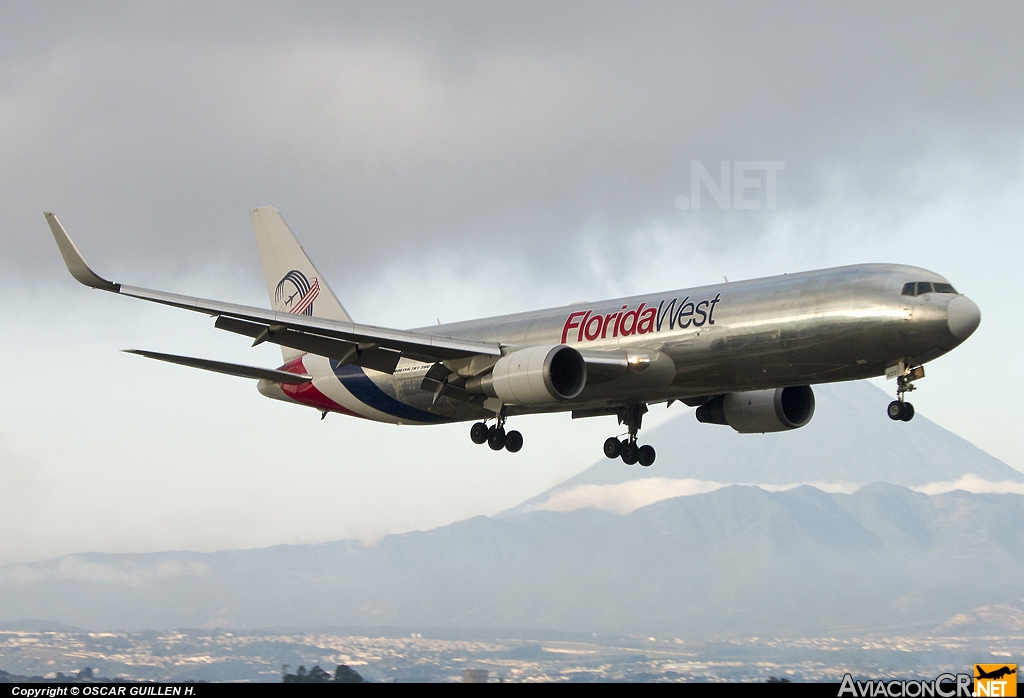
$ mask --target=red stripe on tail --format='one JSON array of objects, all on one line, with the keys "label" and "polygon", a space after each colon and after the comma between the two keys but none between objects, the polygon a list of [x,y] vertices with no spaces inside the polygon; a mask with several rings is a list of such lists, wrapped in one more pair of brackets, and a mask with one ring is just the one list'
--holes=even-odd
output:
[{"label": "red stripe on tail", "polygon": [[[283,392],[289,397],[297,402],[323,410],[341,413],[352,416],[363,418],[363,416],[335,402],[325,395],[314,386],[312,382],[300,384],[279,384]],[[278,370],[301,374],[308,373],[303,364],[302,357],[298,357]]]},{"label": "red stripe on tail", "polygon": [[309,290],[292,309],[291,312],[297,314],[302,314],[311,306],[313,302],[319,294],[319,287],[318,280],[314,277],[311,287]]}]

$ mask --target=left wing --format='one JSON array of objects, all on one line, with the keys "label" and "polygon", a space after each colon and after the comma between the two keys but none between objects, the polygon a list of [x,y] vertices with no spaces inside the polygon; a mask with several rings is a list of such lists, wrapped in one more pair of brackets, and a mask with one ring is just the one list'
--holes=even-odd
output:
[{"label": "left wing", "polygon": [[500,344],[440,336],[275,311],[129,286],[108,281],[95,273],[89,266],[54,214],[47,212],[45,216],[67,267],[72,276],[81,283],[89,287],[201,313],[217,317],[215,327],[254,338],[254,345],[266,341],[392,374],[400,358],[404,356],[421,361],[439,361],[483,355],[500,357],[502,353]]}]

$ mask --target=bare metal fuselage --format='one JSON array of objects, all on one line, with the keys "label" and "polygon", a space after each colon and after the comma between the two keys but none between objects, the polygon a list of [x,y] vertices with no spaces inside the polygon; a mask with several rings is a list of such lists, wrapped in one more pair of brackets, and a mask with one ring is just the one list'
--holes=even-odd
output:
[{"label": "bare metal fuselage", "polygon": [[[870,264],[828,269],[556,308],[416,329],[419,333],[500,343],[511,352],[518,347],[565,344],[582,352],[623,352],[635,361],[635,370],[606,380],[588,380],[585,390],[574,399],[543,405],[506,405],[507,414],[565,411],[594,412],[628,404],[649,403],[743,391],[870,378],[884,374],[894,364],[920,365],[949,351],[965,340],[951,329],[949,303],[974,304],[954,293],[900,294],[905,282],[946,282],[934,272],[904,265]],[[445,421],[482,419],[494,414],[476,405],[446,397],[436,398],[420,386],[430,364],[403,359],[393,375],[366,370],[365,376],[396,401]],[[337,378],[327,360],[306,360],[306,370],[315,375],[313,385],[332,395]],[[415,423],[424,421],[379,412],[359,415],[382,421]],[[274,386],[262,386],[266,395],[284,397]]]}]

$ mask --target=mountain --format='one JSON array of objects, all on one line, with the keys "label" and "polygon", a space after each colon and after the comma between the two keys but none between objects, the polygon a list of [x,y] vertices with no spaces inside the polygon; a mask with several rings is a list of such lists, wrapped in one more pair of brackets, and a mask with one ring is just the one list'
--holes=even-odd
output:
[{"label": "mountain", "polygon": [[585,508],[570,512],[537,511],[500,518],[478,517],[429,531],[388,536],[372,547],[350,542],[201,554],[77,555],[0,570],[0,618],[48,617],[62,623],[92,628],[326,626],[520,629],[694,637],[771,633],[805,635],[935,627],[973,609],[1016,603],[1024,594],[1024,496],[953,492],[931,496],[879,483],[850,494],[827,493],[807,486],[774,493],[750,486],[731,486],[706,494],[668,499],[621,516]]},{"label": "mountain", "polygon": [[[582,473],[512,509],[509,513],[529,511],[582,486],[607,486],[654,477],[679,482],[692,480],[725,484],[756,484],[780,487],[809,483],[833,491],[852,491],[861,485],[880,482],[922,488],[935,483],[953,483],[969,475],[990,483],[1024,483],[1024,474],[932,422],[919,412],[910,423],[892,422],[884,412],[891,397],[866,381],[815,386],[816,410],[809,425],[790,432],[763,434],[740,434],[726,426],[698,423],[689,408],[667,423],[642,432],[642,442],[654,445],[659,455],[653,467],[626,466],[619,460],[601,459]],[[651,483],[681,494],[703,490],[697,483],[671,489],[672,483]],[[643,504],[657,499],[639,497]],[[1024,486],[1011,490],[1024,494]]]},{"label": "mountain", "polygon": [[[910,629],[963,633],[1020,626],[1024,580],[1024,475],[919,415],[912,423],[892,423],[884,416],[885,394],[863,383],[815,388],[819,407],[809,426],[791,433],[741,436],[726,427],[698,424],[689,413],[644,434],[662,453],[652,469],[603,459],[580,475],[497,517],[477,517],[432,530],[388,536],[371,546],[351,541],[211,553],[77,554],[36,563],[0,567],[0,622],[45,617],[47,623],[102,629],[190,627],[381,627],[479,629],[704,637],[773,633],[799,636]],[[973,494],[950,483],[970,484]]]}]

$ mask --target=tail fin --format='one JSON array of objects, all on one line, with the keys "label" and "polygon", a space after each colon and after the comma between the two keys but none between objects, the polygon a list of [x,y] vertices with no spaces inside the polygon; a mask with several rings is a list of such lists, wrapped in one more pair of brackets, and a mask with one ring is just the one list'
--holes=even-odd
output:
[{"label": "tail fin", "polygon": [[[252,210],[250,214],[267,286],[271,306],[274,311],[314,316],[332,320],[351,322],[351,318],[328,285],[326,281],[309,259],[283,218],[273,206],[265,206]],[[282,347],[285,362],[302,354],[298,351]]]}]

